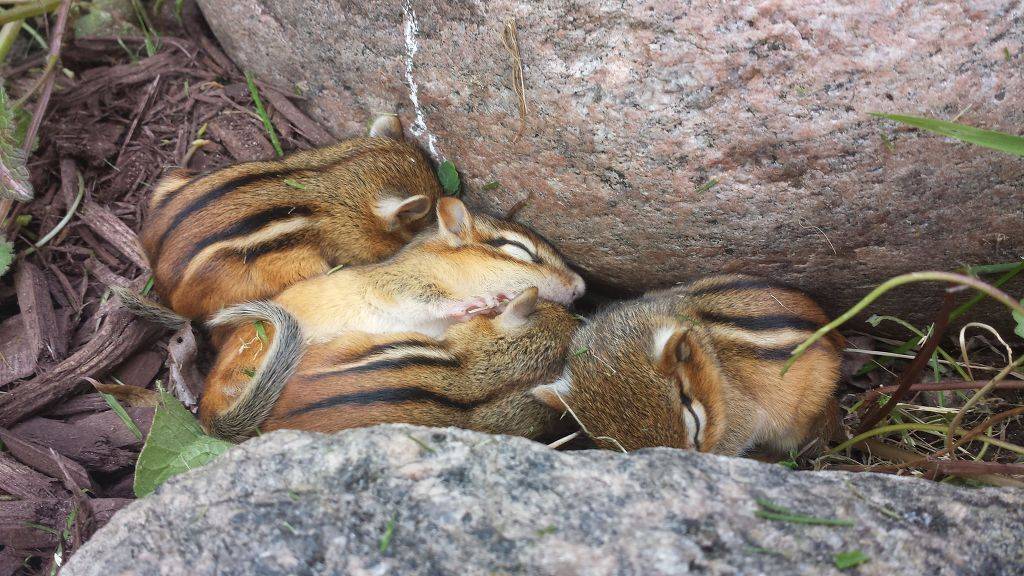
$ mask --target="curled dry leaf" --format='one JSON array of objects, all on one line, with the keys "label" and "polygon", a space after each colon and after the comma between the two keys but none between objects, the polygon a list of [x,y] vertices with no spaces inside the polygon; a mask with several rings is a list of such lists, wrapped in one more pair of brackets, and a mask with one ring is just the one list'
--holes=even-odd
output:
[{"label": "curled dry leaf", "polygon": [[115,384],[106,384],[100,383],[90,378],[89,380],[97,391],[113,396],[120,402],[133,407],[157,407],[160,397],[157,391],[147,389],[134,386]]},{"label": "curled dry leaf", "polygon": [[196,341],[190,325],[186,325],[175,333],[171,338],[168,346],[169,391],[190,409],[195,407],[197,403],[197,398],[202,389],[202,377],[196,366],[197,348]]}]

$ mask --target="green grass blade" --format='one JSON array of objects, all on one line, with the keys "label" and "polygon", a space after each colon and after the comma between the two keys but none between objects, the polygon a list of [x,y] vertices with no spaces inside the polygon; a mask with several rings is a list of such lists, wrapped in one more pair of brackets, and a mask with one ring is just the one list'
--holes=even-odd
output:
[{"label": "green grass blade", "polygon": [[[977,292],[974,296],[953,311],[950,316],[951,321],[957,319],[965,314],[986,296],[982,292]],[[1012,279],[1024,270],[1024,261],[1005,271],[1005,273],[991,284],[997,289]],[[977,270],[977,267],[972,270]]]},{"label": "green grass blade", "polygon": [[283,150],[274,128],[270,120],[262,101],[255,83],[255,79],[251,72],[247,71],[245,73],[246,81],[258,115],[261,120],[275,150],[277,156],[283,156]]},{"label": "green grass blade", "polygon": [[840,519],[820,518],[811,516],[792,514],[784,514],[762,510],[758,510],[755,514],[760,518],[799,524],[820,525],[850,527],[856,525],[850,520]]},{"label": "green grass blade", "polygon": [[395,520],[392,519],[387,522],[384,534],[381,536],[379,544],[379,549],[381,553],[385,553],[389,547],[393,536],[395,524]]},{"label": "green grass blade", "polygon": [[143,434],[136,424],[131,418],[125,409],[113,395],[103,392],[99,392],[103,398],[110,407],[119,417],[125,425],[139,440],[143,440]]},{"label": "green grass blade", "polygon": [[957,123],[934,119],[912,116],[871,112],[872,116],[889,119],[969,143],[997,150],[1018,156],[1024,156],[1024,137],[996,131],[985,130]]}]

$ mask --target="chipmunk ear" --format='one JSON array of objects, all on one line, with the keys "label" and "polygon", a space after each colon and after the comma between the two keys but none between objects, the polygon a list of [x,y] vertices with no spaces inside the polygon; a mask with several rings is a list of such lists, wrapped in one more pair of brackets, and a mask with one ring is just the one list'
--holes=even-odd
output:
[{"label": "chipmunk ear", "polygon": [[510,328],[519,326],[525,323],[528,317],[536,310],[538,298],[538,287],[529,287],[513,299],[507,303],[504,310],[497,318],[498,322],[504,327]]},{"label": "chipmunk ear", "polygon": [[559,379],[549,384],[538,385],[531,389],[530,394],[540,402],[553,410],[560,412],[566,411],[567,404],[572,393],[570,375],[568,368]]},{"label": "chipmunk ear", "polygon": [[404,223],[412,222],[422,218],[430,212],[432,202],[430,198],[424,195],[416,195],[405,199],[389,197],[379,200],[374,210],[376,214],[384,223],[388,231],[394,230]]},{"label": "chipmunk ear", "polygon": [[652,346],[650,352],[651,361],[657,372],[664,376],[670,376],[674,374],[678,366],[690,358],[690,323],[672,323],[655,330],[652,337]]},{"label": "chipmunk ear", "polygon": [[463,202],[453,197],[443,197],[438,201],[437,212],[439,228],[443,236],[456,246],[468,242],[472,239],[473,225],[473,218]]},{"label": "chipmunk ear", "polygon": [[385,137],[397,140],[404,140],[404,136],[401,122],[397,115],[391,114],[383,114],[374,118],[370,125],[367,133],[369,137]]}]

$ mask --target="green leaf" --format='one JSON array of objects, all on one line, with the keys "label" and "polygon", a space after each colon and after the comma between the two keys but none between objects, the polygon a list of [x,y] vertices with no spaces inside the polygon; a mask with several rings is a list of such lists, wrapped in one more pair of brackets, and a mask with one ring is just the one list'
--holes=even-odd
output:
[{"label": "green leaf", "polygon": [[870,560],[870,557],[859,550],[853,550],[855,551],[844,552],[834,556],[834,562],[836,567],[841,570],[847,569],[861,564]]},{"label": "green leaf", "polygon": [[[1019,312],[1015,310],[1012,312],[1012,316],[1017,322],[1014,333],[1021,338],[1024,339],[1024,315]],[[1024,299],[1022,299],[1020,304],[1024,305]]]},{"label": "green leaf", "polygon": [[461,181],[457,170],[455,166],[450,160],[446,160],[440,166],[438,170],[438,177],[443,188],[447,195],[456,196],[459,194],[461,187]]},{"label": "green leaf", "polygon": [[496,189],[501,185],[498,181],[492,181],[487,183],[486,183],[482,186],[482,190],[488,191]]},{"label": "green leaf", "polygon": [[256,85],[254,77],[250,71],[245,71],[245,76],[248,88],[253,101],[256,108],[257,114],[261,120],[275,150],[277,156],[283,156],[283,151],[275,130],[263,104]]},{"label": "green leaf", "polygon": [[155,281],[155,277],[151,275],[148,279],[141,293],[144,296],[148,296],[153,288]]},{"label": "green leaf", "polygon": [[934,119],[920,117],[872,112],[871,115],[896,121],[969,143],[1019,156],[1024,156],[1024,137],[997,131],[985,130],[957,123]]},{"label": "green leaf", "polygon": [[34,192],[26,165],[26,155],[21,144],[25,134],[19,134],[22,124],[23,111],[15,110],[1,84],[0,86],[0,197],[26,202],[33,199]]},{"label": "green leaf", "polygon": [[269,341],[265,326],[263,324],[261,321],[257,320],[258,321],[254,321],[254,325],[256,333],[260,341],[264,343],[268,343]]},{"label": "green leaf", "polygon": [[161,390],[159,404],[156,410],[151,429],[137,463],[134,486],[136,496],[141,498],[151,493],[169,478],[179,474],[202,466],[226,451],[232,444],[206,435],[193,415],[176,398]]},{"label": "green leaf", "polygon": [[114,412],[118,415],[125,425],[139,440],[143,440],[143,434],[124,408],[120,403],[113,395],[103,392],[99,392],[102,397]]},{"label": "green leaf", "polygon": [[9,269],[13,261],[14,255],[14,247],[12,243],[7,241],[4,236],[0,233],[0,276],[3,276]]},{"label": "green leaf", "polygon": [[293,179],[287,179],[287,178],[282,181],[288,186],[300,190],[306,190],[307,187]]}]

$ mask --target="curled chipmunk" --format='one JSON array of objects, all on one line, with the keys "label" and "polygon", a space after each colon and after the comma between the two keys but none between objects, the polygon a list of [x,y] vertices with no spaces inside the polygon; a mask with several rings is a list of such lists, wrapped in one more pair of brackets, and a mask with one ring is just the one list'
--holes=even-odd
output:
[{"label": "curled chipmunk", "polygon": [[552,437],[569,424],[530,395],[530,389],[560,373],[577,320],[560,305],[538,300],[536,288],[530,288],[503,306],[503,312],[493,317],[481,315],[449,327],[441,341],[418,333],[373,334],[352,332],[326,343],[313,345],[303,351],[301,332],[280,306],[267,302],[248,305],[246,317],[236,313],[238,320],[260,320],[273,327],[270,347],[260,366],[239,369],[235,364],[217,364],[207,382],[218,381],[213,389],[239,391],[225,409],[204,398],[199,416],[210,433],[237,442],[256,432],[286,428],[328,432],[389,422],[398,422],[430,426],[454,426],[492,433],[512,434],[531,438]]},{"label": "curled chipmunk", "polygon": [[[583,294],[586,284],[547,242],[524,226],[470,212],[459,199],[447,197],[437,202],[437,229],[424,232],[393,257],[381,263],[343,269],[332,274],[303,281],[283,291],[272,301],[291,316],[308,343],[321,344],[343,335],[360,332],[378,334],[413,332],[440,339],[453,324],[475,317],[528,288],[536,287],[540,298],[567,305]],[[254,339],[256,335],[250,320],[252,307],[244,305],[224,309],[210,320],[209,326],[228,331],[219,350],[217,364],[222,368],[260,365],[266,351]],[[209,413],[223,412],[235,401],[231,389],[215,378],[208,380],[203,400]]]},{"label": "curled chipmunk", "polygon": [[186,170],[174,170],[155,186],[141,233],[144,249],[152,265],[155,291],[167,301],[170,311],[125,290],[117,290],[125,304],[143,316],[176,328],[191,319],[203,319],[228,305],[271,297],[300,280],[320,275],[337,266],[378,262],[394,254],[431,221],[430,215],[441,190],[430,163],[414,145],[403,140],[401,124],[395,116],[380,116],[373,124],[368,137],[351,139],[332,146],[295,153],[277,160],[241,163],[208,174],[196,175]]},{"label": "curled chipmunk", "polygon": [[569,357],[563,374],[556,381],[536,387],[532,394],[558,413],[571,408],[599,447],[629,450],[653,446],[688,448],[728,455],[741,455],[756,446],[778,451],[791,450],[830,430],[836,406],[833,395],[838,380],[842,338],[834,332],[810,349],[781,377],[779,372],[794,348],[829,320],[819,306],[802,292],[752,276],[729,275],[705,278],[686,285],[649,293],[639,299],[614,305],[596,315],[576,333],[571,347],[580,352]]}]

